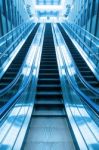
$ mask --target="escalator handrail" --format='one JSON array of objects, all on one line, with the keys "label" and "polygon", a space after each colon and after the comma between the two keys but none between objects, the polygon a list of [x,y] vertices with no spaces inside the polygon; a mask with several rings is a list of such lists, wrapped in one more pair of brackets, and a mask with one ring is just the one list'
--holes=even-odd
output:
[{"label": "escalator handrail", "polygon": [[[24,23],[22,23],[7,33],[0,38],[0,44],[5,42],[7,41],[7,39],[11,34],[13,37],[13,33],[16,32],[18,32],[16,31],[22,28],[22,27],[26,28],[26,27],[30,22],[30,20]],[[20,31],[20,33],[21,33],[21,32]],[[0,45],[0,46],[1,46],[2,45]]]},{"label": "escalator handrail", "polygon": [[[97,89],[90,85],[84,78],[81,74],[80,71],[78,69],[74,61],[73,58],[72,58],[72,62],[73,62],[76,71],[77,73],[77,75],[81,81],[81,82],[83,82],[83,83],[89,90],[91,90],[91,91],[93,94],[95,94],[99,96],[99,89]],[[71,54],[70,54],[71,55]],[[71,57],[72,57],[72,56]]]},{"label": "escalator handrail", "polygon": [[[94,41],[97,41],[99,42],[99,38],[98,38],[92,34],[90,33],[86,30],[79,26],[79,25],[67,22],[66,23],[71,26],[71,28],[76,27],[77,30],[78,28],[83,32],[85,33],[85,37],[87,35],[90,39],[92,43]],[[96,47],[99,47],[97,44]],[[74,27],[72,27],[72,26],[73,26]],[[76,30],[75,29],[75,31],[76,31]],[[90,38],[90,37],[91,37],[92,38]],[[92,40],[93,40],[93,41],[92,41]]]},{"label": "escalator handrail", "polygon": [[[23,31],[20,35],[8,48],[8,49],[5,50],[0,56],[0,60],[1,60],[2,60],[2,56],[3,58],[6,54],[5,53],[10,51],[10,54],[7,54],[7,56],[6,60],[9,56],[10,58],[10,56],[14,51],[14,50],[22,39],[23,38],[27,35],[25,34],[28,33],[30,28],[32,27],[32,23],[30,23],[30,25],[26,28],[27,29]],[[3,62],[1,61],[0,62],[1,64],[0,63],[1,68],[0,69],[2,69]],[[1,75],[0,78],[2,77]],[[10,50],[11,48],[11,52]],[[4,61],[6,61],[5,59]],[[15,46],[14,47],[14,45],[15,45]]]},{"label": "escalator handrail", "polygon": [[[3,89],[1,90],[0,91],[0,98],[2,96],[16,84],[19,79],[20,78],[22,69],[24,65],[26,59],[28,55],[28,52],[27,55],[26,55],[23,63],[20,69],[19,70],[19,71],[13,81]],[[35,24],[31,29],[30,33],[32,30],[36,25],[37,24]],[[28,36],[29,36],[29,35],[28,34]],[[27,36],[27,38],[28,38],[28,37]],[[27,40],[27,39],[26,38],[26,40]]]},{"label": "escalator handrail", "polygon": [[[77,86],[73,84],[73,81],[70,76],[68,70],[67,72],[67,68],[66,67],[68,66],[65,66],[65,70],[67,75],[68,75],[68,81],[71,83],[69,84],[73,86],[72,87],[76,92],[78,95],[79,97],[80,95],[80,97],[84,102],[90,106],[90,109],[93,111],[94,110],[94,112],[97,116],[99,119],[99,107],[97,107],[97,105],[91,101],[91,99],[87,96],[79,89],[76,87]],[[92,109],[93,109],[93,110],[92,110]]]},{"label": "escalator handrail", "polygon": [[[94,112],[97,116],[99,119],[99,109],[96,104],[92,102],[88,96],[87,96],[79,89],[77,87],[74,83],[74,82],[71,78],[69,74],[65,60],[62,52],[60,48],[60,45],[59,47],[62,59],[64,63],[65,72],[66,72],[68,79],[68,80],[70,84],[71,86],[72,84],[72,87],[78,95],[79,97],[80,95],[80,97],[85,103],[89,105],[92,110],[93,112],[94,110]],[[58,43],[58,42],[55,31],[54,32],[55,36],[57,43]],[[59,45],[60,44],[58,44],[58,45]]]},{"label": "escalator handrail", "polygon": [[[35,70],[34,65],[34,63],[36,59],[37,53],[40,51],[36,51],[35,54],[31,68],[30,72],[28,76],[28,79],[24,81],[26,82],[22,84],[24,84],[24,86],[21,86],[19,90],[14,96],[14,97],[11,98],[0,110],[0,122],[10,110],[15,104],[16,102],[17,104],[18,99],[24,91],[25,89],[28,85],[30,83],[33,71],[34,68]],[[39,46],[42,40],[42,36],[40,37]],[[42,29],[42,35],[43,33],[44,32]]]},{"label": "escalator handrail", "polygon": [[[68,30],[71,30],[69,31],[70,34],[72,35],[73,34],[78,38],[78,40],[80,40],[80,42],[87,48],[88,52],[87,55],[89,54],[89,57],[91,57],[90,54],[95,57],[95,59],[96,59],[97,63],[95,65],[98,65],[99,62],[99,58],[93,50],[90,49],[90,47],[87,46],[87,44],[85,42],[83,42],[83,40],[78,36],[77,33],[74,32],[66,23],[65,24],[67,26]],[[72,31],[70,32],[70,31]],[[71,33],[72,32],[72,34]],[[86,51],[85,51],[86,52]]]},{"label": "escalator handrail", "polygon": [[[90,85],[84,78],[81,74],[77,67],[77,66],[74,60],[73,59],[72,55],[71,55],[70,51],[68,51],[73,63],[73,65],[77,73],[77,75],[81,82],[83,82],[84,86],[88,88],[90,91],[91,89],[91,92],[97,95],[99,95],[99,89],[97,89]],[[70,36],[68,35],[67,33],[68,37]],[[64,28],[63,25],[62,27]],[[65,29],[64,31],[66,32]]]},{"label": "escalator handrail", "polygon": [[[8,55],[9,56],[10,54],[9,53],[10,50],[13,47],[14,50],[15,47],[14,47],[14,44],[16,46],[16,43],[17,43],[17,46],[19,44],[19,39],[23,38],[23,37],[26,31],[29,29],[29,28],[33,23],[30,22],[30,24],[28,26],[19,36],[19,37],[16,38],[15,41],[7,49],[5,49],[5,51],[3,51],[3,53],[1,53],[1,55],[0,55],[0,59],[2,59],[3,56]],[[11,53],[12,53],[12,50]],[[17,42],[18,42],[18,43]],[[8,53],[7,52],[8,52]],[[7,53],[7,54],[6,54]]]}]

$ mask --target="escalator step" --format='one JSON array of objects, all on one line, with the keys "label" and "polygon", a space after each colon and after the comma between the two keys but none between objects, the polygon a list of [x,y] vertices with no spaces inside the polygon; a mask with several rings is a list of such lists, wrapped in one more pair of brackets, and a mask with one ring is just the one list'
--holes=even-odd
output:
[{"label": "escalator step", "polygon": [[9,67],[8,70],[10,72],[15,72],[16,71],[17,73],[18,67],[13,68],[15,67],[11,68],[13,67]]},{"label": "escalator step", "polygon": [[51,61],[56,62],[56,58],[45,58],[47,57],[43,58],[42,57],[42,61],[49,62]]},{"label": "escalator step", "polygon": [[[64,111],[63,107],[58,107],[58,105],[54,106],[53,104],[53,107],[46,107],[39,105],[41,106],[35,105],[38,106],[34,108],[33,116],[63,116],[64,115],[65,116],[66,115]],[[48,104],[48,106],[49,106],[49,105]]]},{"label": "escalator step", "polygon": [[48,102],[46,103],[50,102],[53,103],[51,102],[56,103],[54,102],[59,103],[57,102],[62,103],[63,103],[63,99],[61,98],[57,98],[51,99],[50,96],[47,100],[44,96],[43,98],[36,98],[35,104],[37,102],[46,102],[44,103]]},{"label": "escalator step", "polygon": [[14,76],[15,77],[17,72],[7,72],[7,77],[13,77]]},{"label": "escalator step", "polygon": [[99,97],[97,96],[98,97],[93,96],[89,97],[91,98],[91,100],[97,104],[99,104]]},{"label": "escalator step", "polygon": [[89,70],[89,67],[85,65],[86,66],[84,66],[80,64],[79,63],[79,68],[77,69],[84,69],[82,70],[86,69]]},{"label": "escalator step", "polygon": [[53,91],[57,91],[60,92],[61,91],[61,87],[57,85],[47,85],[49,86],[43,85],[38,85],[37,88],[38,93],[40,91],[51,91],[49,92]]},{"label": "escalator step", "polygon": [[60,101],[56,99],[54,100],[49,99],[51,100],[45,100],[47,99],[43,100],[45,99],[40,99],[36,100],[35,104],[38,105],[36,104],[42,105],[46,105],[44,104],[51,105],[55,105],[64,104],[60,99]]},{"label": "escalator step", "polygon": [[[37,109],[42,110],[42,109],[49,110],[54,110],[52,109],[56,110],[59,109],[63,109],[64,104],[62,103],[54,103],[56,102],[52,103],[53,102],[45,103],[46,102],[42,103],[41,102],[39,103],[35,103],[35,108],[33,109]],[[47,102],[48,102],[48,101],[47,100]]]},{"label": "escalator step", "polygon": [[55,64],[52,65],[48,64],[41,64],[40,67],[40,69],[49,69],[47,68],[52,69],[50,68],[54,69],[57,69],[59,67]]},{"label": "escalator step", "polygon": [[45,54],[42,53],[42,57],[43,55],[42,59],[43,57],[47,59],[48,58],[56,58],[56,55],[54,54],[50,55],[52,54],[49,55]]},{"label": "escalator step", "polygon": [[88,75],[84,76],[86,75],[82,76],[86,79],[84,80],[91,81],[96,81],[96,78],[92,76],[86,76]]},{"label": "escalator step", "polygon": [[90,84],[95,87],[98,88],[99,88],[99,82],[95,81],[89,81],[89,85]]},{"label": "escalator step", "polygon": [[59,84],[60,86],[60,80],[58,79],[38,79],[38,84],[44,84],[48,85],[46,84],[50,85],[55,84]]},{"label": "escalator step", "polygon": [[62,93],[60,92],[37,92],[36,97],[36,98],[40,98],[53,99],[58,99],[56,98],[61,99],[62,99]]},{"label": "escalator step", "polygon": [[13,79],[13,77],[5,77],[2,79],[0,79],[0,82],[3,82],[8,81]]},{"label": "escalator step", "polygon": [[[41,61],[41,65],[44,64],[48,65],[52,65],[56,63],[57,62],[55,61]],[[57,65],[58,64],[56,64],[56,65]]]},{"label": "escalator step", "polygon": [[48,59],[51,58],[53,59],[56,58],[56,54],[51,52],[44,52],[46,51],[42,52],[42,57],[41,55],[42,59],[45,58],[43,59],[48,58]]},{"label": "escalator step", "polygon": [[58,73],[58,70],[56,69],[40,69],[39,73]]},{"label": "escalator step", "polygon": [[80,71],[82,75],[89,75],[87,76],[93,75],[91,71],[90,70],[86,71],[82,70],[84,71]]},{"label": "escalator step", "polygon": [[50,79],[59,78],[59,74],[55,74],[49,73],[51,74],[39,74],[39,78],[41,79],[42,78]]}]

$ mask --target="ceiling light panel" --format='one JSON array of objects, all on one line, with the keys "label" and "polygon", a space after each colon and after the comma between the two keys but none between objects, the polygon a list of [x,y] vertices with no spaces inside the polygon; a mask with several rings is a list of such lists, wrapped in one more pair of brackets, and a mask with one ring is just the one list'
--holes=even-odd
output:
[{"label": "ceiling light panel", "polygon": [[36,5],[60,5],[61,1],[62,0],[36,0]]}]

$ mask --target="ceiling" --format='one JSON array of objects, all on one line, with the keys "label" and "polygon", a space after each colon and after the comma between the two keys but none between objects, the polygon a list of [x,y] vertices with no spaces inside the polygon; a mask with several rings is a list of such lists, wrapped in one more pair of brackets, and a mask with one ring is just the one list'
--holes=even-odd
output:
[{"label": "ceiling", "polygon": [[33,17],[34,16],[41,17],[45,17],[45,16],[49,17],[51,16],[56,17],[61,16],[65,14],[67,14],[65,13],[70,11],[66,10],[66,9],[70,7],[67,7],[68,4],[71,5],[73,0],[25,0],[25,2],[29,15]]},{"label": "ceiling", "polygon": [[36,0],[36,4],[39,5],[60,5],[61,1],[62,0]]}]

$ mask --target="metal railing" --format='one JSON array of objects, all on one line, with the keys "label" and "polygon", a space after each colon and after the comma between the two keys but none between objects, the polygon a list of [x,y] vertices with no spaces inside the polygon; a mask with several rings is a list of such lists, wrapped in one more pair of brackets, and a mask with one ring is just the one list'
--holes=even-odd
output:
[{"label": "metal railing", "polygon": [[86,30],[82,28],[78,25],[71,23],[67,23],[69,22],[65,23],[68,24],[73,30],[75,32],[78,34],[89,47],[93,49],[91,50],[94,50],[99,56],[99,38],[96,37],[90,33]]},{"label": "metal railing", "polygon": [[71,28],[72,24],[71,26],[70,24],[66,22],[66,23],[61,24],[65,27],[63,28],[67,29],[69,31],[69,35],[70,33],[83,49],[84,51],[93,62],[98,69],[99,66],[99,39],[95,37],[89,33],[85,30],[83,29],[81,30],[80,28],[72,27]]},{"label": "metal railing", "polygon": [[29,21],[25,23],[23,23],[12,30],[0,38],[0,53],[2,53],[7,47],[8,49],[8,45],[9,47],[13,41],[23,32],[30,23],[30,21]]},{"label": "metal railing", "polygon": [[[4,95],[6,95],[4,94],[8,92],[6,91],[8,91],[16,84],[19,79],[21,75],[22,69],[24,67],[24,63],[26,59],[28,54],[27,52],[25,60],[24,59],[23,63],[20,68],[19,71],[13,81],[4,88],[0,90],[0,97]],[[31,33],[33,29],[36,25],[36,23],[31,29],[28,35],[27,36],[28,39],[29,34]],[[26,40],[27,40],[27,39],[26,39]]]},{"label": "metal railing", "polygon": [[[13,31],[12,30],[11,35],[9,34],[5,36],[7,37],[2,37],[3,39],[2,40],[6,39],[4,40],[7,40],[9,36],[10,35],[12,38],[12,31],[13,32],[13,33],[16,32],[16,35],[19,34],[16,38],[14,35],[13,39],[14,38],[13,42],[11,42],[10,46],[7,47],[9,48],[5,48],[2,52],[1,54],[0,52],[0,66],[1,68],[3,64],[6,60],[11,54],[16,47],[19,43],[25,36],[30,30],[32,27],[33,22],[31,21],[30,21],[26,24],[22,25],[22,27],[20,27],[17,31],[15,30]],[[20,29],[20,33],[19,31]]]}]

